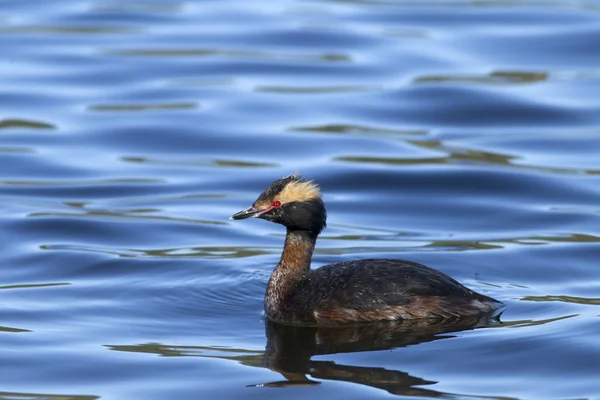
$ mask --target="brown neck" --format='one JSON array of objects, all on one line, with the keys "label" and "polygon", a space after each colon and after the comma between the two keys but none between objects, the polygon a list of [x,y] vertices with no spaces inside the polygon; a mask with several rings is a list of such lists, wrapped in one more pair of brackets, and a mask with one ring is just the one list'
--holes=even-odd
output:
[{"label": "brown neck", "polygon": [[298,284],[307,279],[309,274],[311,261],[316,241],[317,235],[308,231],[292,230],[288,229],[281,258],[277,266],[273,272],[268,282],[265,294],[265,313],[269,319],[277,321],[285,321],[289,319],[289,308],[294,304],[289,304],[287,300],[289,295],[293,294],[296,289]]},{"label": "brown neck", "polygon": [[283,252],[280,260],[272,274],[269,280],[266,293],[267,297],[271,295],[276,296],[283,296],[293,290],[297,283],[307,279],[310,268],[311,261],[316,241],[316,236],[308,231],[292,230],[288,229],[285,241]]},{"label": "brown neck", "polygon": [[285,271],[293,280],[302,280],[307,278],[316,241],[316,236],[308,231],[300,230],[292,230],[288,229],[281,258],[276,269]]}]

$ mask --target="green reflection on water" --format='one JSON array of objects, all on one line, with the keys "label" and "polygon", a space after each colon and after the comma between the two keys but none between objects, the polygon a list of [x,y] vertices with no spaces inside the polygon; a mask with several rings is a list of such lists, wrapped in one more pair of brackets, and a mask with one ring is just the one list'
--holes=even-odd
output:
[{"label": "green reflection on water", "polygon": [[386,165],[392,166],[405,165],[442,164],[451,164],[468,162],[507,166],[518,169],[539,171],[555,173],[578,174],[600,174],[600,170],[560,167],[543,166],[523,163],[515,163],[521,158],[516,155],[470,149],[464,146],[448,145],[442,141],[434,140],[419,140],[405,139],[404,141],[415,146],[424,148],[430,150],[435,150],[445,153],[437,157],[383,157],[361,156],[344,156],[332,158],[334,161],[356,163],[362,163]]},{"label": "green reflection on water", "polygon": [[0,121],[0,129],[20,128],[41,129],[48,129],[52,130],[57,128],[55,125],[43,122],[27,120],[17,119],[5,119]]},{"label": "green reflection on water", "polygon": [[0,147],[0,153],[33,153],[37,152],[33,149],[24,147]]},{"label": "green reflection on water", "polygon": [[455,251],[474,250],[488,250],[501,249],[505,247],[503,245],[497,244],[486,243],[477,241],[457,241],[442,240],[438,241],[434,241],[422,247],[429,248],[433,248],[440,249],[438,248],[450,249]]},{"label": "green reflection on water", "polygon": [[10,327],[4,326],[0,326],[0,332],[17,333],[22,333],[33,332],[33,331],[25,329]]},{"label": "green reflection on water", "polygon": [[600,298],[587,298],[581,297],[569,296],[555,295],[557,296],[549,295],[544,296],[525,296],[520,299],[524,301],[547,302],[555,302],[555,301],[568,303],[572,303],[584,305],[600,305]]},{"label": "green reflection on water", "polygon": [[413,83],[446,82],[476,83],[485,84],[503,84],[526,83],[533,83],[547,80],[550,75],[546,72],[507,71],[496,71],[488,74],[480,75],[436,75],[419,77],[414,79]]},{"label": "green reflection on water", "polygon": [[51,283],[29,284],[24,284],[14,285],[0,286],[0,290],[9,289],[21,289],[32,288],[49,287],[60,286],[71,285],[71,283],[67,282],[59,282],[57,283]]},{"label": "green reflection on water", "polygon": [[572,233],[574,234],[569,234],[562,236],[558,236],[552,237],[548,236],[544,236],[534,237],[536,239],[544,240],[554,242],[566,242],[587,243],[591,243],[600,242],[600,237],[589,234],[580,234]]},{"label": "green reflection on water", "polygon": [[334,161],[338,161],[354,163],[372,163],[392,165],[409,165],[432,164],[436,164],[445,163],[448,161],[447,157],[443,157],[415,158],[388,158],[378,157],[356,156],[346,156],[344,157],[338,157],[334,158]]},{"label": "green reflection on water", "polygon": [[[544,325],[550,323],[556,322],[576,317],[580,314],[573,314],[569,315],[552,318],[539,320],[518,320],[507,322],[503,322],[504,327],[512,328],[516,328],[536,326]],[[496,327],[501,327],[500,325]]]},{"label": "green reflection on water", "polygon": [[359,125],[333,124],[328,125],[312,126],[302,126],[289,128],[292,131],[325,133],[336,134],[365,134],[372,135],[370,134],[389,135],[424,135],[428,133],[428,130],[401,129],[392,129],[369,126]]},{"label": "green reflection on water", "polygon": [[262,367],[262,361],[263,351],[256,351],[234,348],[228,348],[212,346],[181,346],[167,345],[159,343],[144,343],[146,344],[128,345],[105,345],[109,350],[139,353],[155,354],[165,357],[195,357],[214,358],[235,361],[247,366],[258,367]]},{"label": "green reflection on water", "polygon": [[166,166],[189,167],[245,167],[275,167],[279,165],[274,163],[257,162],[241,160],[223,159],[212,159],[204,158],[197,160],[193,160],[187,161],[179,159],[167,160],[138,156],[124,156],[119,159],[124,162]]},{"label": "green reflection on water", "polygon": [[279,164],[271,163],[262,163],[242,161],[228,160],[215,160],[214,163],[215,165],[229,167],[275,167]]}]

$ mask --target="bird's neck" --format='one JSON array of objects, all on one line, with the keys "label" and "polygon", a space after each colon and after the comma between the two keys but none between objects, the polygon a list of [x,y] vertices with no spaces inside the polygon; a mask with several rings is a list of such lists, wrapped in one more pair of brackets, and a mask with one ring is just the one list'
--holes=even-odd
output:
[{"label": "bird's neck", "polygon": [[293,293],[297,285],[308,278],[312,256],[316,241],[317,236],[309,231],[288,229],[286,237],[283,252],[280,261],[270,277],[266,290],[265,297],[265,310],[269,318],[276,320],[281,319],[278,314],[285,306],[285,300],[287,296]]},{"label": "bird's neck", "polygon": [[288,229],[285,241],[282,255],[275,271],[284,272],[289,278],[297,281],[306,279],[310,270],[311,261],[316,242],[316,235],[308,231],[302,230],[292,230]]}]

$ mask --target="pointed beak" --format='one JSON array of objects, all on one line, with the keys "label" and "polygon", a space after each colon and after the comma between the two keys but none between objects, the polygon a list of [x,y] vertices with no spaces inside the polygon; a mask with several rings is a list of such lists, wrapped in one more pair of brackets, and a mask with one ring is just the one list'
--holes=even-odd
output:
[{"label": "pointed beak", "polygon": [[240,220],[250,218],[255,218],[260,216],[263,212],[263,210],[259,210],[252,206],[251,206],[246,209],[238,212],[233,215],[228,219],[233,220]]}]

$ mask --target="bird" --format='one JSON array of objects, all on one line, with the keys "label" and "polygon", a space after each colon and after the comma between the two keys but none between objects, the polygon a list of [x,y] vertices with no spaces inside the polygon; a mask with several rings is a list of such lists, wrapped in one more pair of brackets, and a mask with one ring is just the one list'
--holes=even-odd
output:
[{"label": "bird", "polygon": [[435,321],[476,317],[495,313],[504,306],[502,302],[469,289],[444,273],[418,263],[399,259],[362,259],[334,263],[311,270],[311,262],[317,239],[327,223],[327,213],[319,187],[314,181],[304,179],[297,173],[274,181],[261,193],[251,206],[232,215],[231,220],[257,218],[283,225],[287,230],[282,255],[267,283],[264,299],[264,311],[266,318],[274,322],[289,325],[337,325],[383,321],[431,320]]}]

